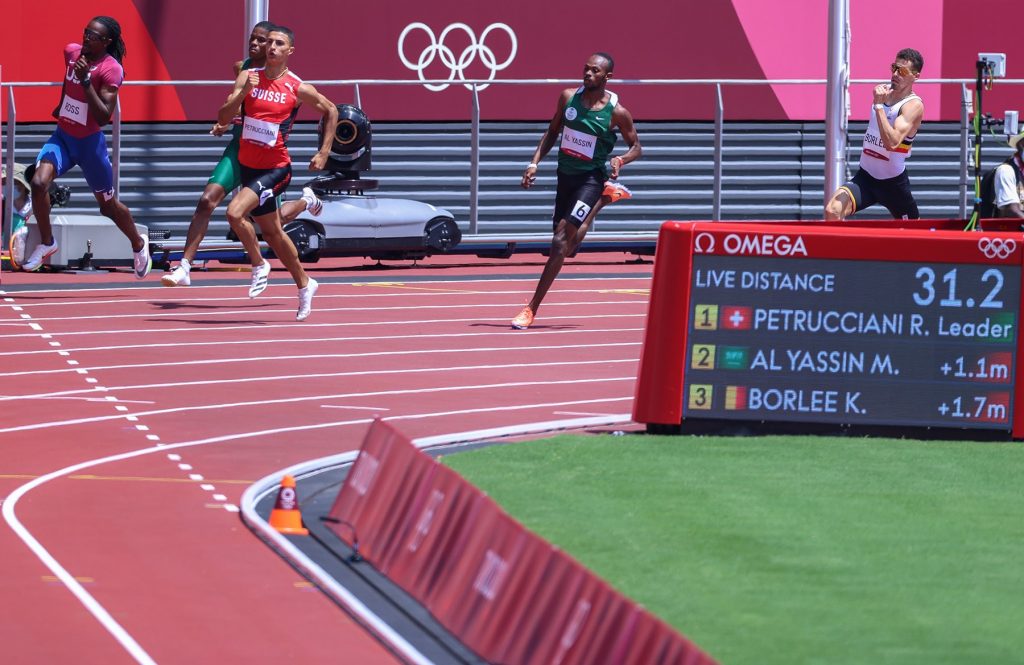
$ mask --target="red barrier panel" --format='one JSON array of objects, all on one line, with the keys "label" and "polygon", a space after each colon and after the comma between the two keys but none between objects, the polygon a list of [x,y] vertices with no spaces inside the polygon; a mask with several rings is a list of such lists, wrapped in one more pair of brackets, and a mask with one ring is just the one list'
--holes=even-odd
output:
[{"label": "red barrier panel", "polygon": [[518,617],[510,622],[504,638],[498,647],[496,661],[504,663],[553,663],[563,638],[570,647],[578,634],[578,617],[586,615],[590,602],[580,597],[586,586],[594,587],[599,583],[570,557],[556,548],[552,548],[545,564],[536,566],[532,593],[523,599],[524,606]]},{"label": "red barrier panel", "polygon": [[[695,665],[713,662],[683,637],[606,584],[573,559],[523,527],[492,500],[449,468],[434,461],[391,427],[379,421],[371,427],[359,455],[332,508],[330,516],[352,524],[358,534],[363,557],[418,600],[463,643],[490,662],[529,665],[655,663]],[[351,530],[342,524],[330,526],[345,541],[352,543]]]},{"label": "red barrier panel", "polygon": [[409,516],[411,527],[404,535],[401,547],[395,550],[390,560],[389,577],[424,604],[435,589],[448,583],[450,572],[455,562],[461,557],[474,522],[473,516],[483,495],[450,468],[438,465],[436,471],[421,483],[420,494],[416,502],[421,508]]},{"label": "red barrier panel", "polygon": [[383,555],[402,525],[420,479],[427,474],[436,463],[409,444],[408,440],[390,426],[378,420],[370,427],[359,455],[329,514],[333,518],[350,524],[355,533],[343,523],[328,523],[331,529],[346,542],[352,544],[353,538],[358,535],[361,556],[379,565],[383,562]]}]

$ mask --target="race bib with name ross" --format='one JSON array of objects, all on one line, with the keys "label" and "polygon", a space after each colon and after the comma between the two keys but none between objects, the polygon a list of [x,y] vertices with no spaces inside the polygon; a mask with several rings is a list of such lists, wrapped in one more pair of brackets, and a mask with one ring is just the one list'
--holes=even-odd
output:
[{"label": "race bib with name ross", "polygon": [[76,100],[66,95],[62,99],[59,116],[83,126],[87,124],[88,116],[88,107],[87,102]]}]

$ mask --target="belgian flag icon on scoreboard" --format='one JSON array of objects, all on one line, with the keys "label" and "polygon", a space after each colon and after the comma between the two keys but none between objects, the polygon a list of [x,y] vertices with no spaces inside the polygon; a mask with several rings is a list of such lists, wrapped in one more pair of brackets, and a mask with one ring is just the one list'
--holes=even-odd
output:
[{"label": "belgian flag icon on scoreboard", "polygon": [[725,397],[725,410],[745,410],[747,407],[747,386],[731,386],[726,386]]}]

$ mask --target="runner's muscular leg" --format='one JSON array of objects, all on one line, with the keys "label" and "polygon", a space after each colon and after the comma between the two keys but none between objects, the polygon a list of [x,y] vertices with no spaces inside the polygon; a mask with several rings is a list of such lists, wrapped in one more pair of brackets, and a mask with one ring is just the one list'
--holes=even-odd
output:
[{"label": "runner's muscular leg", "polygon": [[50,213],[51,209],[49,195],[49,187],[55,178],[56,168],[52,162],[43,159],[37,165],[30,184],[33,210],[40,236],[40,243],[47,245],[53,244],[52,228],[50,222]]},{"label": "runner's muscular leg", "polygon": [[183,253],[183,258],[191,262],[194,258],[197,251],[208,229],[209,221],[213,213],[227,195],[224,187],[217,183],[208,183],[205,188],[198,202],[188,228],[185,246]]},{"label": "runner's muscular leg", "polygon": [[263,238],[274,252],[276,257],[282,262],[292,276],[298,288],[305,288],[308,282],[308,278],[299,260],[297,251],[290,237],[283,232],[278,209],[270,213],[254,217],[254,221],[260,226]]},{"label": "runner's muscular leg", "polygon": [[227,218],[232,229],[238,237],[249,257],[252,266],[256,267],[262,264],[263,260],[255,230],[247,218],[252,211],[258,206],[259,198],[253,190],[243,187],[233,198],[227,209]]},{"label": "runner's muscular leg", "polygon": [[103,192],[94,192],[101,214],[113,220],[115,224],[130,241],[134,252],[142,251],[144,245],[144,240],[137,230],[129,209],[114,195],[108,196]]},{"label": "runner's muscular leg", "polygon": [[839,188],[832,196],[825,206],[825,219],[829,221],[841,221],[853,214],[855,208],[853,199],[845,188]]}]

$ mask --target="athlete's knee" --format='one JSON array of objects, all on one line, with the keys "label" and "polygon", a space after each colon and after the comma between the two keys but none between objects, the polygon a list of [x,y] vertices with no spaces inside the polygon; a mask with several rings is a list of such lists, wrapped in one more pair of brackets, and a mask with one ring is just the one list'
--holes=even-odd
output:
[{"label": "athlete's knee", "polygon": [[207,189],[202,193],[197,206],[201,212],[212,213],[223,199],[223,195],[218,192],[214,192]]},{"label": "athlete's knee", "polygon": [[280,226],[275,224],[265,226],[261,225],[261,233],[265,240],[269,242],[276,241],[285,236]]},{"label": "athlete's knee", "polygon": [[99,210],[102,215],[109,218],[114,219],[118,211],[120,204],[116,198],[110,197],[112,198],[105,198],[99,202]]},{"label": "athlete's knee", "polygon": [[852,206],[849,201],[849,197],[845,193],[841,192],[834,195],[828,202],[825,207],[825,215],[826,219],[831,221],[844,219],[852,210]]}]

